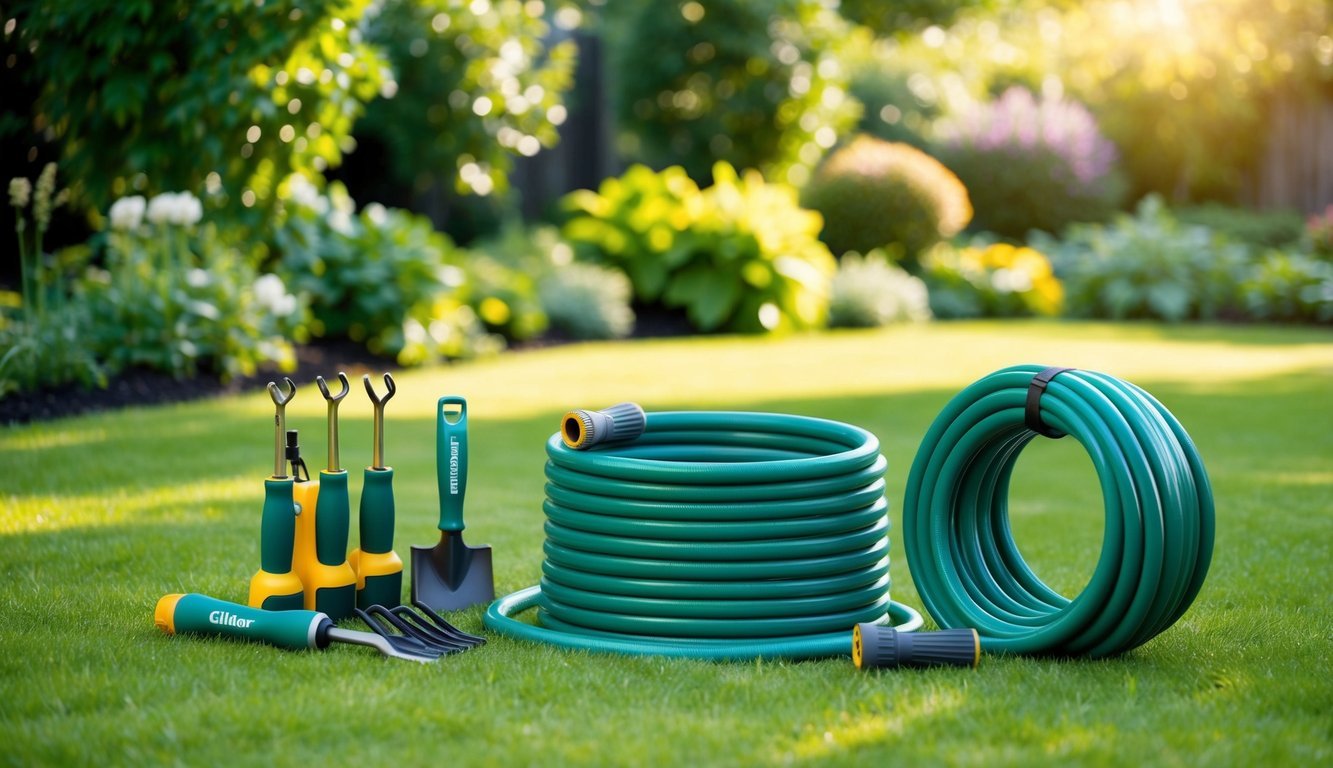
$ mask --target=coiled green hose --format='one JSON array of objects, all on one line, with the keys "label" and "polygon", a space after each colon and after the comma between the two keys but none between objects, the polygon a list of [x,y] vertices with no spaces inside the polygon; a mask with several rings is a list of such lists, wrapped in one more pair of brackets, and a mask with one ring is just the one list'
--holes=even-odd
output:
[{"label": "coiled green hose", "polygon": [[904,541],[913,581],[930,614],[943,627],[973,627],[979,631],[983,648],[990,651],[1099,657],[1120,653],[1143,644],[1178,620],[1199,592],[1209,567],[1214,539],[1214,509],[1211,488],[1200,457],[1185,430],[1167,409],[1139,387],[1105,374],[1071,369],[1052,378],[1040,400],[1040,421],[1075,438],[1091,454],[1105,501],[1103,548],[1092,578],[1079,596],[1068,600],[1042,583],[1025,563],[1010,533],[1006,506],[1010,476],[1021,449],[1037,435],[1025,423],[1025,403],[1038,366],[1015,366],[994,373],[969,386],[948,403],[926,434],[909,475],[904,508]]},{"label": "coiled green hose", "polygon": [[[889,600],[888,518],[882,476],[887,466],[874,435],[855,427],[826,420],[775,414],[715,412],[648,413],[645,432],[636,441],[579,451],[569,449],[556,434],[548,442],[545,558],[541,584],[494,601],[484,616],[487,627],[502,634],[576,649],[714,659],[797,658],[850,654],[853,624],[892,621],[902,630],[916,629],[922,620],[913,610]],[[511,616],[536,605],[540,627],[519,621]]]}]

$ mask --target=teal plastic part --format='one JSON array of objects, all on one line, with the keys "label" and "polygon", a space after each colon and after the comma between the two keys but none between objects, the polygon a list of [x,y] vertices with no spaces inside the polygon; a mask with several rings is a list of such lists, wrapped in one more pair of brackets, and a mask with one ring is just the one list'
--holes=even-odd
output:
[{"label": "teal plastic part", "polygon": [[350,519],[348,484],[348,473],[344,471],[325,471],[319,473],[319,493],[316,504],[316,526],[315,533],[316,555],[321,564],[332,566],[342,564],[346,559]]},{"label": "teal plastic part", "polygon": [[463,508],[467,479],[468,436],[467,431],[467,408],[465,399],[458,396],[446,396],[440,398],[437,404],[437,475],[440,504],[439,530],[457,532],[464,530]]},{"label": "teal plastic part", "polygon": [[325,587],[317,588],[315,594],[315,607],[316,611],[326,614],[333,619],[340,620],[352,615],[353,609],[356,605],[355,583],[337,587]]},{"label": "teal plastic part", "polygon": [[265,598],[260,605],[262,609],[268,611],[285,611],[302,609],[304,605],[304,592],[297,592],[289,595],[271,595]]},{"label": "teal plastic part", "polygon": [[270,573],[285,573],[291,571],[295,531],[295,509],[292,478],[270,478],[265,480],[265,498],[262,510],[261,525],[261,569]]},{"label": "teal plastic part", "polygon": [[908,478],[904,508],[904,542],[912,578],[931,616],[943,628],[976,628],[985,651],[1099,657],[1125,652],[1146,642],[1177,621],[1200,591],[1211,561],[1215,531],[1213,494],[1201,458],[1183,427],[1165,407],[1139,387],[1103,373],[1068,369],[1051,379],[1039,401],[1040,422],[1077,440],[1089,454],[1101,485],[1105,512],[1102,551],[1088,585],[1074,599],[1066,598],[1043,583],[1026,564],[1010,532],[1007,504],[1010,477],[1021,450],[1038,435],[1024,422],[1028,390],[1043,366],[1023,365],[997,371],[968,386],[948,403],[925,435]]},{"label": "teal plastic part", "polygon": [[[484,618],[487,628],[509,636],[580,650],[726,660],[850,655],[853,625],[894,622],[902,632],[920,627],[920,614],[889,599],[888,517],[882,476],[887,466],[874,435],[853,426],[825,420],[778,414],[717,412],[647,413],[644,433],[634,440],[574,451],[558,432],[548,440],[545,560],[541,584],[492,602]],[[513,617],[528,608],[537,608],[537,625]]]},{"label": "teal plastic part", "polygon": [[357,608],[366,609],[373,605],[381,605],[391,609],[401,604],[402,586],[402,570],[392,573],[365,577],[365,587],[357,592],[356,597]]},{"label": "teal plastic part", "polygon": [[359,506],[359,537],[361,550],[365,552],[378,553],[386,553],[392,549],[395,524],[395,507],[393,491],[393,468],[378,469],[367,468],[364,473],[364,480]]},{"label": "teal plastic part", "polygon": [[198,594],[183,594],[176,603],[173,615],[174,632],[179,633],[193,633],[226,636],[265,642],[280,647],[298,650],[318,647],[320,627],[331,620],[318,611],[296,610],[274,612],[229,602]]}]

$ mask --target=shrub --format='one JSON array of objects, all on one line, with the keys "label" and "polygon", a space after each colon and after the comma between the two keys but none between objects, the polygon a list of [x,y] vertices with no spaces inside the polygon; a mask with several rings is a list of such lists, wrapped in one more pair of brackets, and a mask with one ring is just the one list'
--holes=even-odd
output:
[{"label": "shrub", "polygon": [[623,272],[587,263],[570,263],[554,270],[541,282],[540,298],[551,325],[574,339],[613,339],[628,336],[633,329],[635,316],[629,305],[631,290],[630,282]]},{"label": "shrub", "polygon": [[399,185],[421,193],[438,180],[451,184],[458,193],[484,196],[505,191],[514,156],[530,156],[555,143],[567,113],[562,99],[572,84],[576,50],[572,39],[553,44],[544,4],[504,0],[464,7],[450,0],[389,0],[368,24],[367,39],[387,51],[399,88],[373,102],[356,126],[357,137],[379,143],[388,151],[388,172]]},{"label": "shrub", "polygon": [[864,252],[895,244],[910,265],[918,254],[942,240],[957,234],[968,222],[972,214],[967,190],[949,170],[925,153],[906,145],[887,142],[861,135],[826,159],[802,193],[802,205],[822,213],[825,224],[821,237],[835,255],[851,251]]},{"label": "shrub", "polygon": [[943,243],[928,255],[924,262],[926,284],[929,288],[930,306],[935,315],[942,318],[1005,317],[1041,315],[1052,316],[1061,312],[1064,301],[1064,287],[1054,274],[1050,260],[1038,250],[1001,243],[979,244],[959,248]]},{"label": "shrub", "polygon": [[1244,307],[1255,319],[1327,323],[1333,322],[1333,264],[1305,254],[1273,250],[1263,255],[1239,287]]},{"label": "shrub", "polygon": [[1330,204],[1322,214],[1312,215],[1307,221],[1305,231],[1305,237],[1313,254],[1322,259],[1333,261],[1333,204]]},{"label": "shrub", "polygon": [[12,48],[34,51],[32,59],[18,70],[41,90],[31,114],[35,130],[50,130],[60,142],[63,161],[76,184],[76,195],[99,210],[124,194],[212,188],[236,215],[254,206],[252,222],[264,222],[276,182],[294,170],[319,170],[338,163],[361,105],[393,82],[377,50],[361,41],[360,21],[370,0],[278,1],[255,3],[220,0],[127,3],[116,0],[21,0],[6,9],[18,39]]},{"label": "shrub", "polygon": [[728,164],[720,162],[713,167],[714,186],[702,191],[679,166],[657,173],[643,166],[632,167],[621,177],[604,180],[598,191],[577,191],[566,197],[565,206],[574,214],[564,227],[564,235],[584,258],[622,268],[630,279],[639,301],[684,309],[693,326],[702,331],[725,329],[742,332],[761,332],[818,327],[825,322],[828,283],[835,261],[817,237],[822,222],[819,215],[798,207],[795,190],[784,184],[767,184],[755,170],[740,175]]},{"label": "shrub", "polygon": [[931,317],[927,288],[923,282],[890,262],[883,252],[873,251],[864,256],[854,253],[846,254],[840,261],[830,289],[829,325],[833,327],[876,327],[904,321],[923,321]]},{"label": "shrub", "polygon": [[1021,238],[1034,229],[1057,233],[1070,223],[1105,220],[1116,208],[1123,186],[1113,172],[1116,148],[1101,135],[1091,114],[1080,104],[1044,96],[1038,101],[1028,89],[1009,88],[997,101],[977,105],[960,117],[939,125],[938,157],[967,185],[976,214],[974,226],[1010,238]]},{"label": "shrub", "polygon": [[282,280],[273,274],[258,275],[254,266],[236,250],[220,243],[214,224],[200,224],[201,202],[189,193],[164,193],[146,202],[140,197],[122,198],[112,206],[108,217],[113,227],[106,235],[105,269],[90,269],[80,287],[94,321],[90,332],[100,356],[114,368],[140,366],[182,377],[208,370],[227,378],[255,374],[260,364],[272,362],[287,371],[296,363],[290,340],[305,339],[305,307],[295,296],[287,292]]},{"label": "shrub", "polygon": [[466,300],[466,275],[460,264],[462,256],[446,236],[435,231],[426,218],[371,203],[357,215],[343,188],[333,185],[328,196],[322,195],[300,176],[288,179],[289,199],[275,237],[282,254],[281,269],[296,289],[310,296],[315,335],[347,338],[364,344],[374,353],[395,356],[400,364],[413,365],[448,357],[465,357],[498,349],[501,340],[485,332]]},{"label": "shrub", "polygon": [[1142,200],[1134,216],[1120,214],[1108,225],[1076,225],[1060,240],[1040,234],[1033,238],[1033,245],[1051,255],[1056,274],[1064,281],[1070,314],[1117,319],[1158,318],[1173,322],[1192,318],[1211,319],[1239,310],[1238,286],[1248,275],[1250,260],[1247,250],[1204,227],[1182,225],[1172,217],[1155,195]]},{"label": "shrub", "polygon": [[739,168],[759,168],[768,178],[802,184],[822,154],[858,118],[859,106],[846,95],[847,79],[836,53],[851,29],[824,0],[723,0],[693,1],[619,0],[608,7],[611,28],[605,34],[616,78],[623,153],[657,168],[678,164],[695,180],[706,184],[713,161],[721,160]]},{"label": "shrub", "polygon": [[1231,240],[1258,248],[1269,248],[1278,249],[1292,247],[1299,243],[1305,230],[1305,222],[1299,214],[1291,210],[1258,211],[1213,203],[1197,206],[1174,209],[1173,214],[1181,223],[1206,227]]}]

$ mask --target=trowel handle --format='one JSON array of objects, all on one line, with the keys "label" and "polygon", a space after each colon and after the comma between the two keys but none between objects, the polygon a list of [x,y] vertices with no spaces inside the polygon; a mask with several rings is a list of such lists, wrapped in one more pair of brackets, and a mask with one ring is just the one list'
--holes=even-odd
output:
[{"label": "trowel handle", "polygon": [[439,399],[437,406],[437,475],[440,504],[440,520],[438,528],[442,531],[460,531],[464,530],[463,507],[467,475],[467,408],[465,399],[459,396],[444,396]]}]

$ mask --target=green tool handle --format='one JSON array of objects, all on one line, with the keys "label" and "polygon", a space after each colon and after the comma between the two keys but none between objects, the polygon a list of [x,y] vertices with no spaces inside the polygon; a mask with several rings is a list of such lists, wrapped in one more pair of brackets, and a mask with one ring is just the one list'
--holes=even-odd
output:
[{"label": "green tool handle", "polygon": [[[467,408],[465,399],[459,396],[444,396],[439,399],[437,406],[437,475],[440,504],[439,530],[457,532],[464,530],[463,507],[467,475]],[[445,408],[448,404],[458,406],[457,420],[452,422],[447,418]]]},{"label": "green tool handle", "polygon": [[348,473],[344,471],[320,471],[319,476],[320,487],[316,507],[316,554],[319,561],[326,566],[335,566],[345,562],[349,530],[350,506],[348,490]]},{"label": "green tool handle", "polygon": [[261,526],[261,569],[270,573],[286,573],[291,571],[295,530],[295,507],[293,493],[293,478],[270,478],[265,480],[265,499],[262,511]]},{"label": "green tool handle", "polygon": [[389,552],[392,548],[395,522],[395,507],[392,486],[393,472],[391,468],[380,469],[367,468],[364,473],[364,478],[359,510],[359,534],[362,551],[377,554]]},{"label": "green tool handle", "polygon": [[193,593],[180,595],[167,595],[159,601],[155,615],[155,621],[158,627],[169,634],[192,633],[228,636],[265,642],[280,647],[296,650],[323,647],[328,643],[325,630],[333,625],[328,616],[320,612],[304,610],[268,611]]}]

